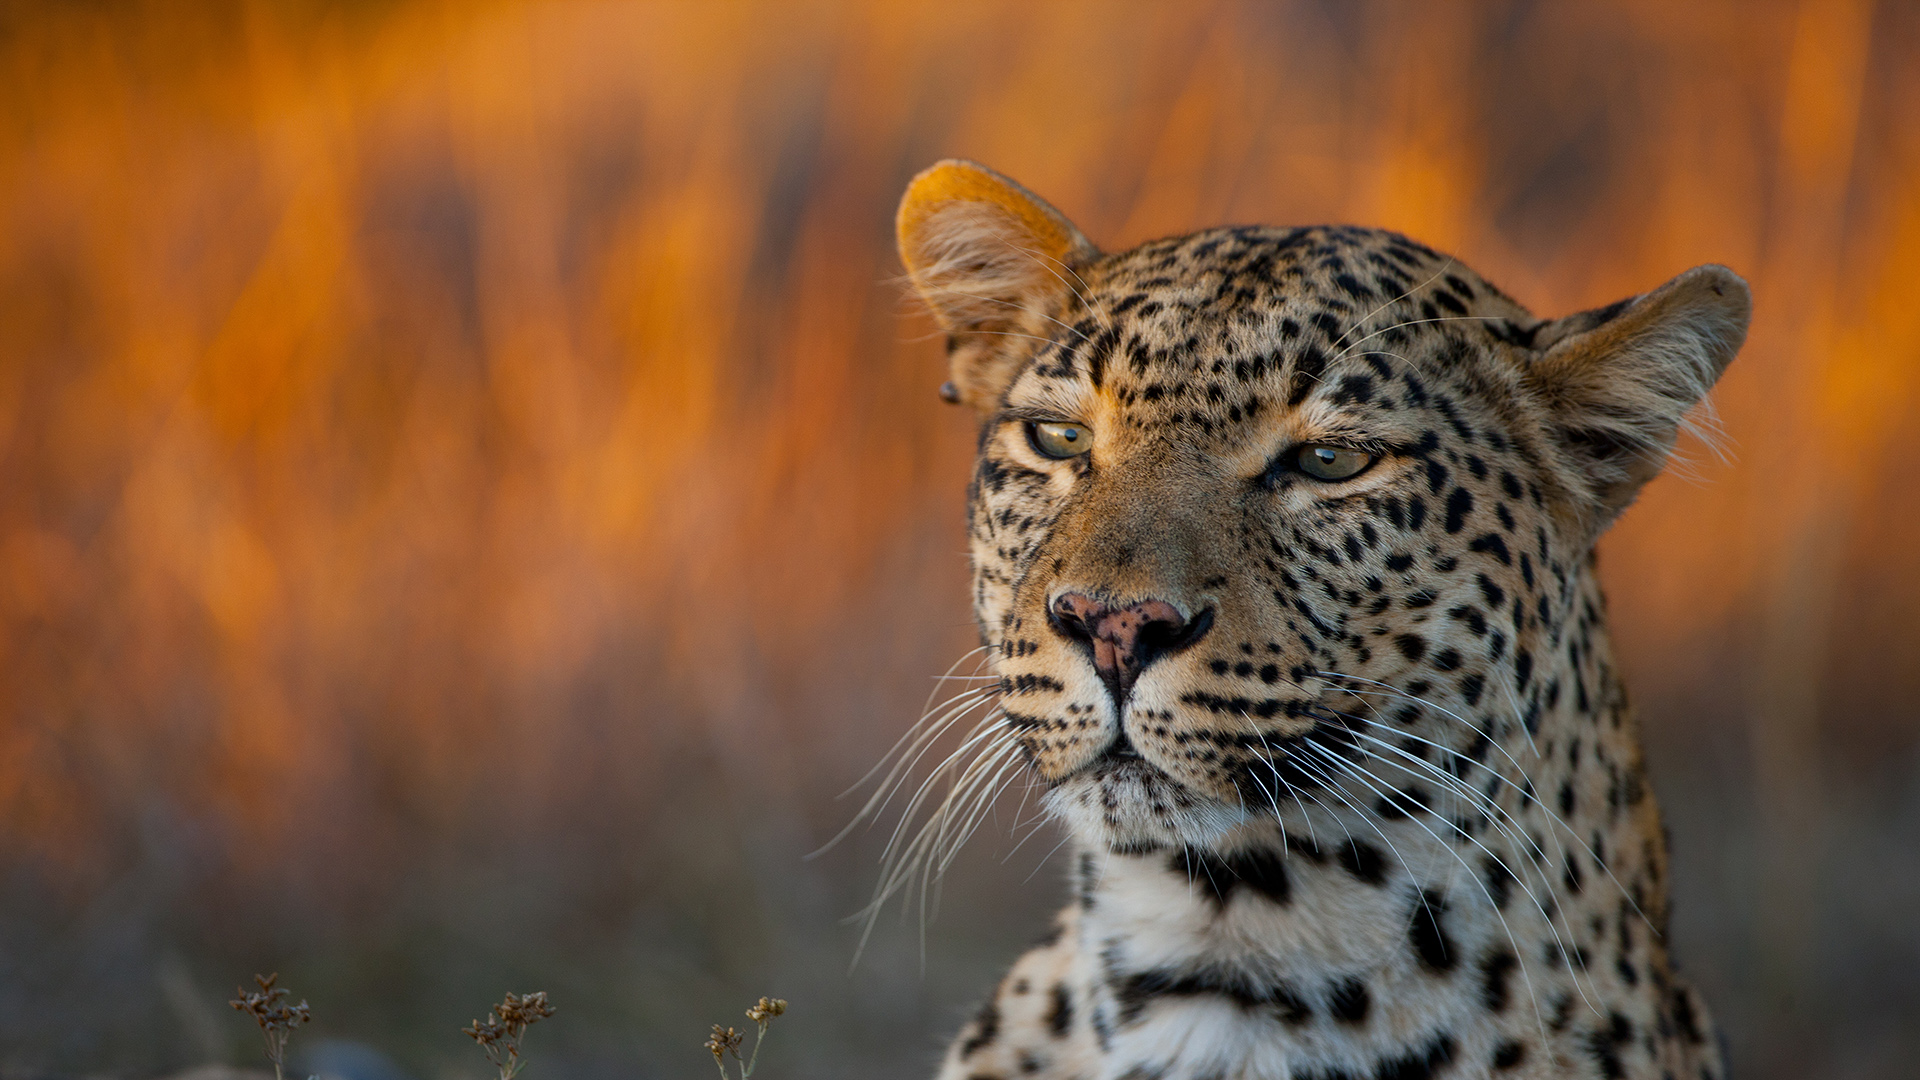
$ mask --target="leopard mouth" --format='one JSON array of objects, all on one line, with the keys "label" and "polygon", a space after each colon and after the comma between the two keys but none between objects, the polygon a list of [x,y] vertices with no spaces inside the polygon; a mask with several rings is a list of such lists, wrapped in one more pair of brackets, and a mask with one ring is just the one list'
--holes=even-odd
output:
[{"label": "leopard mouth", "polygon": [[1172,782],[1172,777],[1148,760],[1134,745],[1131,739],[1122,730],[1103,751],[1067,777],[1062,778],[1062,782],[1089,777],[1098,780],[1130,778],[1145,779],[1152,777]]},{"label": "leopard mouth", "polygon": [[1104,749],[1069,773],[1048,783],[1049,789],[1082,782],[1109,790],[1150,791],[1194,801],[1241,805],[1271,802],[1274,792],[1318,789],[1326,783],[1326,772],[1317,757],[1330,754],[1351,759],[1356,736],[1349,720],[1317,701],[1299,710],[1316,721],[1315,727],[1293,734],[1251,733],[1233,742],[1246,755],[1235,761],[1226,774],[1230,791],[1211,791],[1188,782],[1175,770],[1162,766],[1140,750],[1123,726]]},{"label": "leopard mouth", "polygon": [[1051,809],[1084,838],[1095,838],[1112,851],[1135,854],[1159,850],[1171,845],[1204,845],[1234,826],[1246,816],[1226,802],[1197,790],[1148,759],[1123,734],[1093,759],[1049,787],[1047,799]]}]

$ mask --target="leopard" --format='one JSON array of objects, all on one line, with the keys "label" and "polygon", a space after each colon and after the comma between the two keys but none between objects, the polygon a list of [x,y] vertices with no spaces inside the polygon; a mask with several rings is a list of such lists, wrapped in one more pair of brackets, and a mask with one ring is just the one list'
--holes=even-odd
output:
[{"label": "leopard", "polygon": [[1668,957],[1668,844],[1607,627],[1595,542],[1671,458],[1683,431],[1713,436],[1708,392],[1745,341],[1752,295],[1733,270],[1709,263],[1607,306],[1544,320],[1451,256],[1394,231],[1350,225],[1210,228],[1108,254],[1038,195],[983,165],[953,158],[912,178],[895,222],[905,277],[946,338],[948,377],[940,396],[973,411],[979,442],[966,500],[972,600],[993,709],[976,740],[1002,775],[1024,774],[1066,839],[1070,901],[954,1038],[937,1069],[941,1080],[1419,1080],[1449,1077],[1723,1080],[1724,1052],[1706,1003]]}]

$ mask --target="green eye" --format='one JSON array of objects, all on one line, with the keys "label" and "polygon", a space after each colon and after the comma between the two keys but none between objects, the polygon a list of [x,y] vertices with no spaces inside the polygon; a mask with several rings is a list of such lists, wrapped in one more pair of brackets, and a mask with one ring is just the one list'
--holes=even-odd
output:
[{"label": "green eye", "polygon": [[1071,458],[1088,452],[1092,446],[1092,434],[1089,428],[1079,424],[1064,422],[1032,422],[1027,425],[1029,440],[1035,450],[1047,457],[1058,459]]},{"label": "green eye", "polygon": [[1349,479],[1366,470],[1375,460],[1374,455],[1348,448],[1318,444],[1301,447],[1297,455],[1297,468],[1308,475],[1323,481],[1339,481]]}]

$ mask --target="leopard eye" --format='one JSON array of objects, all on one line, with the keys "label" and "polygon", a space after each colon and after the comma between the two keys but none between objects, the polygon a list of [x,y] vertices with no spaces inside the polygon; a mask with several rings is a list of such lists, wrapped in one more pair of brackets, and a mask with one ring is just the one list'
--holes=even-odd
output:
[{"label": "leopard eye", "polygon": [[1303,446],[1298,452],[1296,460],[1299,470],[1312,477],[1329,482],[1349,479],[1366,470],[1375,460],[1374,455],[1343,447],[1318,444]]},{"label": "leopard eye", "polygon": [[1047,457],[1058,459],[1067,459],[1084,454],[1092,448],[1092,434],[1089,428],[1079,424],[1066,422],[1030,422],[1027,426],[1029,441],[1036,451]]}]

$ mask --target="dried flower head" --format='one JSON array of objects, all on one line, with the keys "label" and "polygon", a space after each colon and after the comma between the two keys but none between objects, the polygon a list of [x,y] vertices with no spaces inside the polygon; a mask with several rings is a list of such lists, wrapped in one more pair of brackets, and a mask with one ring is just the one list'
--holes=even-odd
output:
[{"label": "dried flower head", "polygon": [[291,992],[277,986],[277,972],[266,976],[255,975],[257,991],[236,990],[240,997],[229,1001],[232,1007],[251,1016],[263,1032],[267,1056],[275,1068],[276,1080],[282,1080],[286,1045],[294,1029],[310,1021],[310,1008],[304,999],[295,1006],[284,1002]]},{"label": "dried flower head", "polygon": [[703,1045],[714,1058],[723,1080],[735,1080],[726,1069],[725,1058],[730,1053],[736,1061],[739,1080],[748,1080],[752,1075],[760,1049],[772,1020],[787,1011],[787,1001],[763,996],[744,1014],[757,1025],[757,1033],[751,1055],[742,1056],[741,1049],[745,1034],[729,1026],[713,1025],[711,1035]]},{"label": "dried flower head", "polygon": [[508,991],[502,1004],[493,1006],[487,1020],[476,1020],[462,1031],[480,1045],[489,1060],[498,1070],[500,1080],[511,1080],[525,1064],[520,1055],[520,1042],[528,1026],[553,1015],[556,1010],[549,1004],[545,991],[537,991],[521,997]]},{"label": "dried flower head", "polygon": [[764,1026],[773,1018],[780,1016],[785,1012],[788,1003],[782,999],[771,999],[763,996],[759,999],[758,1003],[746,1012],[748,1018],[758,1024]]},{"label": "dried flower head", "polygon": [[712,1026],[711,1035],[704,1045],[717,1061],[722,1060],[726,1054],[731,1053],[738,1060],[739,1050],[744,1038],[744,1034],[729,1026],[725,1027],[716,1024]]}]

